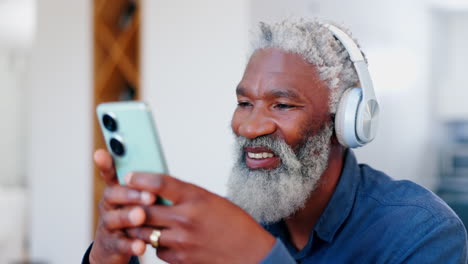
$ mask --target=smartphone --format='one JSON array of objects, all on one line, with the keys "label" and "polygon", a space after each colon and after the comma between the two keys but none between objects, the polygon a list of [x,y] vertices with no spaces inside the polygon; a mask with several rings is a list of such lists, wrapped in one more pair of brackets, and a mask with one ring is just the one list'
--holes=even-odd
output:
[{"label": "smartphone", "polygon": [[[107,148],[113,158],[118,180],[120,184],[125,185],[124,180],[124,176],[128,173],[134,171],[156,173],[168,174],[168,170],[156,128],[150,108],[144,102],[136,101],[129,101],[127,102],[119,102],[105,103],[98,105],[96,110],[101,130],[105,140]],[[156,203],[167,205],[171,205],[173,203],[159,196]]]}]

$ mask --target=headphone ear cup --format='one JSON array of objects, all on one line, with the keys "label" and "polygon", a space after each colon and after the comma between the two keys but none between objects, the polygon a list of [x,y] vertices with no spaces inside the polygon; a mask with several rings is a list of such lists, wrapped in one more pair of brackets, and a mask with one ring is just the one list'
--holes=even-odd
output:
[{"label": "headphone ear cup", "polygon": [[362,90],[359,88],[353,88],[345,90],[340,100],[335,118],[335,132],[338,140],[341,145],[345,147],[355,148],[364,145],[359,142],[356,132],[356,121],[357,113],[362,96]]}]

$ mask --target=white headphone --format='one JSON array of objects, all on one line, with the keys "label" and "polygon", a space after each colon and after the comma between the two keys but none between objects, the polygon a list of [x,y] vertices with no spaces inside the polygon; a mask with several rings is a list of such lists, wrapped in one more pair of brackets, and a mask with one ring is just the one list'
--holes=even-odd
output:
[{"label": "white headphone", "polygon": [[328,24],[323,25],[329,29],[336,38],[340,41],[347,51],[357,73],[361,87],[355,87],[349,88],[344,91],[339,103],[335,118],[335,129],[336,135],[340,144],[346,147],[354,148],[363,146],[372,141],[375,137],[378,123],[379,111],[379,105],[374,93],[373,85],[368,68],[361,51],[357,45],[350,36],[340,29],[335,26]]}]

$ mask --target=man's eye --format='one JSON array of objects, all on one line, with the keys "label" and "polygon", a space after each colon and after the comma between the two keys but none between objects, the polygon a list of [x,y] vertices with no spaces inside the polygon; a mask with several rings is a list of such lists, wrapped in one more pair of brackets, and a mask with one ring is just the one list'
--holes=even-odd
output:
[{"label": "man's eye", "polygon": [[295,106],[287,104],[279,103],[281,104],[277,104],[276,103],[275,108],[282,109],[287,109],[294,108]]},{"label": "man's eye", "polygon": [[247,107],[251,105],[250,103],[246,102],[238,102],[238,107]]}]

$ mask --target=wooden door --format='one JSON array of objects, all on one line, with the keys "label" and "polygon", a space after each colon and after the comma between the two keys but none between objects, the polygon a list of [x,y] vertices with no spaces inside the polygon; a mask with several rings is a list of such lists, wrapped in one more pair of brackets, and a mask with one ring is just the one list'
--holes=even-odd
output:
[{"label": "wooden door", "polygon": [[[140,18],[141,2],[138,0],[94,0],[93,6],[94,32],[94,95],[93,114],[98,104],[104,102],[138,99],[140,94],[140,62],[139,58],[140,50]],[[98,171],[94,167],[94,177],[93,181],[94,189],[94,200],[93,234],[95,233],[98,217],[98,204],[101,198],[104,187],[104,183],[100,178]],[[93,120],[94,149],[105,148],[105,143],[99,128],[97,118],[93,115]]]}]

